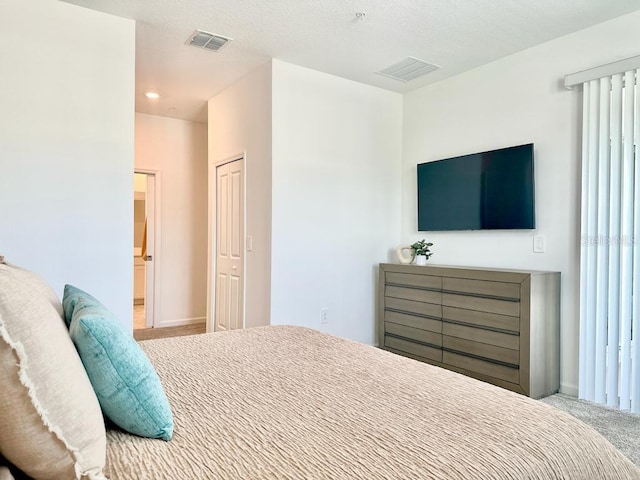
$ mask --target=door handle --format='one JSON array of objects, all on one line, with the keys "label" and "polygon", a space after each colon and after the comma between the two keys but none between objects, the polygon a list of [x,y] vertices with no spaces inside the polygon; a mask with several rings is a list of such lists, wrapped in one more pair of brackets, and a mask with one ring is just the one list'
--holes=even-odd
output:
[{"label": "door handle", "polygon": [[149,262],[153,260],[153,256],[151,255],[145,255],[144,257],[143,255],[143,260],[147,262]]}]

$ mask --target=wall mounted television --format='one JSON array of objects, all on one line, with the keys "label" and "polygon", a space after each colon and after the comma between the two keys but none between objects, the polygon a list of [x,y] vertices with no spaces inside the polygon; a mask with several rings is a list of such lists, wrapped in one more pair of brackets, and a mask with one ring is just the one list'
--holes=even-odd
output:
[{"label": "wall mounted television", "polygon": [[417,165],[418,208],[418,231],[482,230],[505,229],[535,229],[534,178],[534,165],[533,144],[523,145],[439,160]]}]

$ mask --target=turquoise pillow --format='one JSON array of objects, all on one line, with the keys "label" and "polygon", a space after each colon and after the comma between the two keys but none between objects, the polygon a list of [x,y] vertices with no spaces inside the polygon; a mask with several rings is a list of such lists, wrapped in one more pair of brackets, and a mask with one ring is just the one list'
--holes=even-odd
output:
[{"label": "turquoise pillow", "polygon": [[87,306],[92,305],[102,305],[98,300],[86,292],[74,286],[66,284],[64,288],[62,303],[65,320],[68,327],[71,324],[73,313],[78,300],[82,298]]},{"label": "turquoise pillow", "polygon": [[159,438],[169,441],[173,433],[173,422],[172,413],[158,376],[150,361],[129,332],[127,332],[114,315],[102,305],[93,305],[80,297],[75,306],[70,327],[70,335],[79,353],[104,414],[119,427],[132,434],[152,438]]}]

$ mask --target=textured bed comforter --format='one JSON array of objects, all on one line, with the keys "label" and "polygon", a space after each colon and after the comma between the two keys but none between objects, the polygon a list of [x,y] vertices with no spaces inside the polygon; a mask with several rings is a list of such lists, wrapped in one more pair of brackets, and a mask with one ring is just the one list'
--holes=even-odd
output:
[{"label": "textured bed comforter", "polygon": [[141,344],[157,369],[174,412],[175,432],[172,442],[138,438],[116,430],[108,431],[107,472],[112,480],[153,479],[427,479],[640,479],[640,471],[591,428],[564,413],[542,403],[458,374],[379,350],[301,327],[274,327],[146,341]]}]

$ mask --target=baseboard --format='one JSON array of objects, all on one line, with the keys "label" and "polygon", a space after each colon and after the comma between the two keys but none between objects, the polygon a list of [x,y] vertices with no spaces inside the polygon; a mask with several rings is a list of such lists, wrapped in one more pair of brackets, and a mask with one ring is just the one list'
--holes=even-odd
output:
[{"label": "baseboard", "polygon": [[194,318],[171,320],[159,322],[156,326],[156,328],[173,327],[190,325],[195,324],[201,324],[206,322],[206,317],[198,317]]},{"label": "baseboard", "polygon": [[578,397],[578,389],[577,385],[564,383],[561,383],[560,388],[560,393],[574,397]]}]

